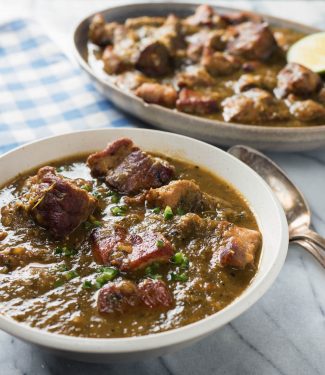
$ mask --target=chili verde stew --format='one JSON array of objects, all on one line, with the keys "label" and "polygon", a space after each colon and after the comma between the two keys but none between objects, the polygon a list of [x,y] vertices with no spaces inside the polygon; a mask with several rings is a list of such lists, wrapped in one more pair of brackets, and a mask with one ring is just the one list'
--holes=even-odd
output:
[{"label": "chili verde stew", "polygon": [[0,293],[1,313],[31,326],[66,335],[89,337],[126,337],[165,331],[195,322],[221,310],[242,293],[256,273],[261,249],[262,239],[253,214],[240,194],[226,182],[196,165],[142,151],[129,139],[123,138],[112,142],[102,151],[55,162],[21,175],[0,189],[1,222],[0,227]]}]

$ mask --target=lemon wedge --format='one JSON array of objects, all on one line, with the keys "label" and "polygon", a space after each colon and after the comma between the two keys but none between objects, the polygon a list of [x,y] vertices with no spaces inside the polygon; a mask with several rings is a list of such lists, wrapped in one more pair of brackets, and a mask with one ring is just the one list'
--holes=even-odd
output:
[{"label": "lemon wedge", "polygon": [[293,62],[298,63],[307,67],[313,71],[317,73],[325,73],[325,32],[320,32],[313,34],[309,35],[301,39],[292,45],[288,51],[287,56],[288,62]]}]

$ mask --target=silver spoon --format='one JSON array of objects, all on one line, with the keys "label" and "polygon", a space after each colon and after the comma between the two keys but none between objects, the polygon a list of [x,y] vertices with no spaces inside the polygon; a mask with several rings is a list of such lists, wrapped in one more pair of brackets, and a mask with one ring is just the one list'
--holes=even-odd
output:
[{"label": "silver spoon", "polygon": [[289,179],[283,171],[271,160],[263,154],[252,148],[246,146],[238,145],[230,148],[228,152],[242,161],[258,173],[269,185],[281,204],[285,212],[288,223],[290,241],[297,243],[310,252],[325,268],[325,239],[317,233],[310,229],[311,221],[311,213],[308,205],[302,194],[294,184]]}]

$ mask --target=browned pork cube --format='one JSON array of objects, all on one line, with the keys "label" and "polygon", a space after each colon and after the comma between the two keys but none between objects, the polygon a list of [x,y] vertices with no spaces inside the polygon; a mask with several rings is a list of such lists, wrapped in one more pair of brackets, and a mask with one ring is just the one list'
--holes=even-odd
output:
[{"label": "browned pork cube", "polygon": [[263,22],[263,18],[260,16],[254,13],[243,11],[241,12],[235,12],[222,14],[221,18],[222,17],[224,21],[231,25],[237,25],[246,22],[250,21],[256,23],[258,23]]},{"label": "browned pork cube", "polygon": [[128,68],[128,64],[126,64],[123,60],[115,51],[113,46],[107,46],[104,51],[102,57],[102,58],[104,65],[104,70],[109,74],[119,74],[123,72]]},{"label": "browned pork cube", "polygon": [[159,158],[150,156],[140,150],[131,153],[115,168],[108,171],[106,178],[106,182],[115,189],[122,193],[129,194],[136,194],[153,187],[159,187],[169,182],[174,174],[174,168],[169,165],[169,163]]},{"label": "browned pork cube", "polygon": [[270,93],[260,89],[254,88],[243,93],[232,96],[224,100],[221,104],[223,108],[223,116],[225,121],[245,123],[251,123],[255,124],[264,122],[287,119],[290,114],[285,104],[281,101],[276,100]]},{"label": "browned pork cube", "polygon": [[295,101],[290,104],[290,111],[292,115],[296,118],[301,121],[306,122],[321,120],[325,120],[325,107],[321,104],[313,100],[309,99],[307,100],[299,101]]},{"label": "browned pork cube", "polygon": [[167,74],[171,71],[172,65],[171,57],[167,48],[163,43],[157,41],[150,44],[146,46],[140,51],[135,64],[136,68],[144,74],[150,77],[159,77],[163,76]]},{"label": "browned pork cube", "polygon": [[110,314],[117,313],[121,314],[124,313],[138,305],[140,301],[139,298],[136,284],[128,280],[124,280],[120,282],[110,282],[100,289],[98,296],[97,303],[97,308],[100,313]]},{"label": "browned pork cube", "polygon": [[165,23],[161,27],[157,29],[154,35],[157,37],[158,41],[165,45],[170,55],[170,56],[177,57],[186,46],[184,37],[182,29],[181,20],[171,13],[166,19]]},{"label": "browned pork cube", "polygon": [[218,204],[218,199],[202,192],[199,187],[195,182],[188,180],[177,180],[171,182],[167,185],[156,189],[150,189],[146,196],[146,200],[151,207],[160,207],[165,208],[167,205],[173,209],[180,208],[185,211],[188,212],[198,211],[204,209],[212,209]]},{"label": "browned pork cube", "polygon": [[87,163],[91,170],[93,175],[100,176],[106,176],[106,182],[112,187],[122,193],[129,194],[136,194],[153,187],[159,187],[169,182],[174,175],[174,167],[167,162],[157,157],[151,156],[135,147],[132,141],[126,138],[122,138],[111,143],[102,151],[93,154],[88,157]]},{"label": "browned pork cube", "polygon": [[210,48],[204,48],[204,49],[201,61],[202,66],[212,75],[217,77],[224,75],[228,75],[234,72],[240,68],[240,63],[237,58],[229,54],[217,51],[215,52]]},{"label": "browned pork cube", "polygon": [[237,93],[243,92],[253,88],[259,88],[271,91],[275,88],[276,84],[276,77],[274,74],[270,73],[265,73],[264,75],[252,74],[243,74],[239,79],[234,86],[236,94]]},{"label": "browned pork cube", "polygon": [[181,88],[205,87],[216,85],[216,80],[205,70],[201,68],[202,69],[197,69],[196,71],[186,72],[179,73],[176,77],[176,82],[178,87]]},{"label": "browned pork cube", "polygon": [[185,88],[180,91],[178,99],[176,103],[176,107],[179,111],[187,113],[201,115],[205,115],[214,113],[218,111],[218,101],[220,97],[218,93],[206,93]]},{"label": "browned pork cube", "polygon": [[94,257],[97,262],[102,264],[114,266],[124,271],[132,271],[143,268],[155,262],[162,263],[168,262],[174,251],[173,247],[169,241],[160,233],[146,232],[140,235],[128,234],[125,229],[117,225],[111,227],[97,228],[92,234],[92,240],[93,244],[92,248]]},{"label": "browned pork cube", "polygon": [[127,230],[121,226],[112,224],[101,228],[97,228],[91,233],[92,247],[93,256],[98,263],[106,265],[110,265],[120,267],[121,264],[126,255],[126,249],[131,249],[130,244],[126,242]]},{"label": "browned pork cube", "polygon": [[95,15],[90,24],[89,29],[89,38],[93,43],[103,47],[113,42],[114,30],[119,25],[115,22],[110,23],[106,23],[104,18],[102,14],[98,14],[96,15]]},{"label": "browned pork cube", "polygon": [[135,94],[143,99],[147,103],[157,104],[171,108],[175,107],[177,97],[177,93],[175,89],[168,85],[164,85],[156,83],[143,83],[135,92]]},{"label": "browned pork cube", "polygon": [[90,168],[93,175],[97,177],[106,175],[107,171],[115,167],[129,154],[133,151],[138,150],[130,139],[126,138],[121,138],[108,144],[106,148],[103,150],[90,155],[87,160],[87,164]]},{"label": "browned pork cube", "polygon": [[138,284],[138,293],[141,300],[147,307],[152,308],[167,308],[172,306],[173,302],[173,298],[167,286],[163,281],[159,280],[145,279]]},{"label": "browned pork cube", "polygon": [[147,232],[140,235],[133,235],[129,236],[129,241],[132,246],[132,250],[128,255],[123,261],[121,266],[121,270],[126,271],[131,271],[144,268],[155,262],[160,263],[167,263],[173,254],[174,253],[174,249],[170,242],[161,234],[152,232]]},{"label": "browned pork cube", "polygon": [[194,26],[213,26],[221,28],[224,28],[226,25],[225,21],[217,14],[211,6],[204,4],[196,8],[195,13],[191,16],[187,17],[185,20],[185,24],[191,25]]},{"label": "browned pork cube", "polygon": [[135,29],[140,28],[144,26],[157,27],[161,26],[165,21],[165,17],[160,17],[141,16],[141,17],[128,18],[125,22],[125,26],[128,28],[133,28]]},{"label": "browned pork cube", "polygon": [[261,247],[261,234],[257,231],[239,227],[231,223],[222,220],[218,226],[218,231],[220,238],[218,249],[217,247],[211,260],[212,268],[216,265],[222,266],[230,266],[241,269],[245,268],[249,264],[253,264],[257,250]]},{"label": "browned pork cube", "polygon": [[78,187],[71,181],[56,175],[54,167],[43,167],[38,172],[35,182],[31,189],[32,191],[29,211],[36,222],[50,231],[54,237],[61,238],[67,236],[72,232],[91,215],[95,208],[96,203],[96,199],[86,191]]},{"label": "browned pork cube", "polygon": [[275,92],[278,97],[285,97],[290,94],[293,94],[298,96],[305,97],[315,94],[321,89],[322,85],[322,81],[319,75],[315,73],[309,69],[299,64],[295,63],[288,63],[279,73],[277,79],[278,79],[277,88]]},{"label": "browned pork cube", "polygon": [[277,48],[277,44],[275,39],[271,31],[266,23],[260,23],[246,22],[234,27],[234,30],[236,34],[235,38],[231,40],[227,43],[227,51],[232,54],[248,59],[257,60],[267,60]]}]

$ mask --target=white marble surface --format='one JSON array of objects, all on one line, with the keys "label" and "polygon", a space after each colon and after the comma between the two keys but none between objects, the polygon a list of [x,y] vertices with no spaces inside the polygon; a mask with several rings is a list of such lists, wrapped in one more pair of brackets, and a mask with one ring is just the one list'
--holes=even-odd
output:
[{"label": "white marble surface", "polygon": [[[133,364],[97,365],[75,362],[53,356],[0,332],[0,375],[16,375],[20,374],[33,375],[64,374],[74,375],[93,374],[99,375],[106,374],[161,374],[198,375],[219,374],[264,375],[285,374],[304,375],[325,374],[325,271],[310,256],[297,246],[291,245],[285,265],[274,285],[259,302],[248,311],[210,337],[195,345],[179,352],[165,357]],[[48,1],[26,0],[1,0],[0,5],[0,21],[15,16],[30,16],[40,21],[45,29],[62,47],[69,55],[70,43],[69,35],[78,19],[90,12],[103,8],[111,4],[121,4],[121,1],[83,0],[64,0]],[[313,225],[320,234],[325,235],[325,150],[306,153],[282,154],[271,154],[272,158],[283,167],[307,197],[313,212]],[[325,12],[325,1],[290,1],[274,0],[272,1],[218,1],[218,4],[257,10],[324,28]]]}]

